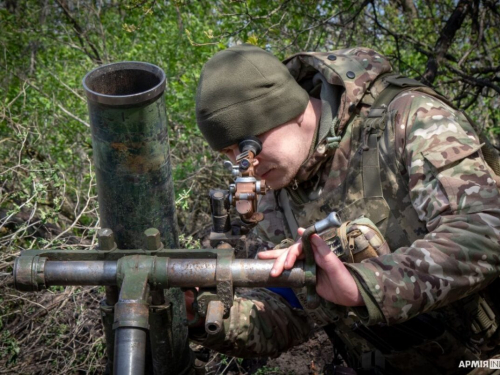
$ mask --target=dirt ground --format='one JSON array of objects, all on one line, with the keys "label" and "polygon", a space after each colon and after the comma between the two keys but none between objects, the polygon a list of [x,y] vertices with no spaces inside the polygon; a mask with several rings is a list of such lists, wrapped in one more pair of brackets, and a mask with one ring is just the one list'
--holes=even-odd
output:
[{"label": "dirt ground", "polygon": [[269,359],[267,363],[267,367],[276,367],[286,374],[304,375],[311,374],[320,374],[325,365],[331,362],[333,357],[333,348],[331,343],[325,332],[322,330],[317,330],[309,341],[299,346],[293,348],[279,357],[274,359]]},{"label": "dirt ground", "polygon": [[249,375],[256,374],[263,375],[267,374],[280,375],[316,375],[322,374],[325,365],[331,363],[333,356],[333,348],[329,339],[323,330],[318,329],[307,342],[295,347],[275,358],[246,359],[242,361],[234,360],[226,358],[217,353],[211,352],[211,357],[206,366],[207,375],[221,374],[234,375]]},{"label": "dirt ground", "polygon": [[[103,334],[99,313],[99,302],[103,296],[102,290],[97,287],[87,287],[81,288],[71,287],[37,293],[20,293],[1,282],[3,309],[12,311],[3,320],[4,326],[0,328],[0,374],[103,374],[105,367],[105,350]],[[207,375],[231,374],[238,375],[292,374],[296,375],[321,374],[325,364],[330,363],[333,357],[333,348],[326,334],[320,329],[313,333],[309,341],[286,352],[277,358],[242,360],[229,358],[213,352],[208,353]]]}]

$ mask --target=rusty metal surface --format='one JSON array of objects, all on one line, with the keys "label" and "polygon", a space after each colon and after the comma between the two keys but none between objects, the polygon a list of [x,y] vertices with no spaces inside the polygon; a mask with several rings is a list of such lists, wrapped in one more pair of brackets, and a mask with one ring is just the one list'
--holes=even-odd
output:
[{"label": "rusty metal surface", "polygon": [[115,351],[114,356],[115,360],[114,369],[115,374],[120,374],[140,375],[144,374],[146,362],[146,347],[147,331],[149,328],[149,286],[148,281],[149,271],[147,267],[143,267],[139,264],[141,257],[137,255],[123,258],[117,267],[117,278],[121,281],[121,285],[119,299],[114,308],[114,317],[113,328],[115,331]]},{"label": "rusty metal surface", "polygon": [[219,248],[221,244],[225,244],[234,250],[235,258],[248,259],[248,251],[249,247],[246,235],[241,234],[221,233],[217,233],[213,231],[209,234],[210,245],[214,248]]},{"label": "rusty metal surface", "polygon": [[270,272],[274,263],[274,260],[235,259],[232,264],[231,268],[234,285],[238,287],[301,287],[309,285],[315,285],[316,279],[315,275],[304,271],[304,261],[300,260],[296,262],[294,268],[285,271],[278,277],[271,277]]},{"label": "rusty metal surface", "polygon": [[207,309],[206,317],[205,322],[205,329],[208,334],[214,335],[220,332],[222,328],[223,322],[223,317],[225,308],[223,303],[220,301],[214,301],[209,302]]},{"label": "rusty metal surface", "polygon": [[214,287],[216,283],[216,269],[217,263],[216,259],[169,259],[167,272],[169,277],[168,284],[180,287]]},{"label": "rusty metal surface", "polygon": [[219,300],[215,288],[211,288],[213,289],[200,289],[197,299],[198,310],[198,314],[202,317],[205,317],[207,312],[209,303],[212,301],[217,301]]},{"label": "rusty metal surface", "polygon": [[[156,289],[160,289],[172,287],[216,287],[219,280],[230,278],[235,287],[299,287],[315,284],[315,274],[303,271],[305,266],[303,261],[297,261],[296,266],[290,270],[286,270],[278,277],[271,277],[270,273],[274,260],[234,259],[219,264],[226,268],[221,269],[224,273],[217,278],[217,260],[212,258],[192,259],[176,259],[142,255],[136,255],[127,259],[121,258],[120,263],[129,263],[125,268],[140,268],[147,276],[148,282]],[[22,290],[32,290],[40,285],[31,277],[35,275],[46,280],[43,287],[55,285],[119,285],[126,272],[114,261],[54,261],[36,257],[27,257],[29,266],[18,267],[15,273],[16,286]],[[37,272],[43,265],[45,269],[44,273]],[[110,297],[110,305],[114,302]],[[37,260],[40,264],[32,260]]]},{"label": "rusty metal surface", "polygon": [[13,272],[15,288],[22,291],[39,291],[45,288],[44,271],[47,258],[39,255],[35,255],[33,256],[19,257],[15,259]]},{"label": "rusty metal surface", "polygon": [[230,249],[221,249],[217,249],[218,255],[217,259],[216,272],[216,287],[217,293],[219,300],[223,303],[224,307],[224,316],[227,317],[232,306],[233,302],[233,280],[231,268],[232,263],[234,259],[234,252]]}]

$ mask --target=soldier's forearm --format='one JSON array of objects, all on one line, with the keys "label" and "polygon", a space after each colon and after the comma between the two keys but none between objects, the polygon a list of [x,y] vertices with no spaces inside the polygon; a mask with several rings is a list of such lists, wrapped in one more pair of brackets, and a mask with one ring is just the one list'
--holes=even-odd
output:
[{"label": "soldier's forearm", "polygon": [[485,287],[500,274],[499,236],[500,230],[500,208],[489,212],[466,215],[443,216],[438,227],[424,238],[413,243],[411,247],[399,249],[391,254],[348,266],[366,286],[370,294],[384,316],[370,316],[368,320],[372,323],[384,321],[390,324],[399,323],[426,311],[440,307],[464,297]]}]

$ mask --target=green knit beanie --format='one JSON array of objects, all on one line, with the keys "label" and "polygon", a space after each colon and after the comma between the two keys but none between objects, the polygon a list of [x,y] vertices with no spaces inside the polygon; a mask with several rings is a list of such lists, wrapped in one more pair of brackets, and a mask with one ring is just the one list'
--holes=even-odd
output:
[{"label": "green knit beanie", "polygon": [[294,79],[284,64],[267,51],[252,45],[243,44],[218,52],[206,63],[202,71],[198,86],[196,97],[196,114],[198,126],[211,147],[215,150],[219,151],[236,143],[246,137],[258,135],[287,122],[303,113],[308,103],[309,97],[307,93]]}]

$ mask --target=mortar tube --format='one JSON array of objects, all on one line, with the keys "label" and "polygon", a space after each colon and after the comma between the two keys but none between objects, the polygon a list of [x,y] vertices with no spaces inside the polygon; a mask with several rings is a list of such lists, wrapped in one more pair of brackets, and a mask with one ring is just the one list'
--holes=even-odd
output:
[{"label": "mortar tube", "polygon": [[155,65],[139,62],[122,62],[101,66],[88,73],[83,80],[83,85],[86,92],[91,125],[93,153],[99,204],[99,214],[102,227],[112,229],[118,249],[141,249],[144,230],[155,227],[160,231],[161,239],[167,248],[177,248],[178,236],[176,224],[175,203],[169,149],[167,121],[164,94],[166,79],[164,71]]},{"label": "mortar tube", "polygon": [[[162,243],[168,248],[178,248],[178,234],[175,210],[175,200],[170,159],[167,120],[164,93],[166,85],[166,77],[164,71],[155,65],[139,62],[121,62],[101,66],[90,72],[83,78],[83,86],[86,93],[91,126],[93,153],[99,205],[99,214],[102,227],[113,231],[116,244],[119,249],[135,249],[142,248],[143,232],[149,228],[159,229]],[[173,342],[176,347],[188,352],[187,326],[182,333],[176,328]],[[192,363],[184,363],[176,358],[170,358],[173,372],[190,367]],[[183,292],[179,289],[169,291],[176,303],[183,303]],[[173,322],[182,322],[185,318],[185,310],[176,308]]]}]

